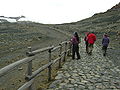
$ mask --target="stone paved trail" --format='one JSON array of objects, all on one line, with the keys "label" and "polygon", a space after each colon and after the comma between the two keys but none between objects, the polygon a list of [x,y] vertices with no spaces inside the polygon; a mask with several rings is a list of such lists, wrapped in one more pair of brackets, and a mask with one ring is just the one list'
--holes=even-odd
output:
[{"label": "stone paved trail", "polygon": [[81,59],[79,60],[74,60],[70,59],[65,63],[60,71],[58,71],[56,78],[55,76],[55,81],[50,85],[48,90],[120,90],[120,71],[107,57],[103,57],[102,52],[101,54],[101,49],[99,48],[95,45],[94,46],[93,54],[90,56],[86,54],[85,50],[85,46],[83,40],[82,41],[80,44],[80,49]]}]

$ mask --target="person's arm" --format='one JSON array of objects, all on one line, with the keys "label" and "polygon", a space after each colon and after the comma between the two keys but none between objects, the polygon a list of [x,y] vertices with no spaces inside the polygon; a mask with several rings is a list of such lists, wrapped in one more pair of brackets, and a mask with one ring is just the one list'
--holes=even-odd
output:
[{"label": "person's arm", "polygon": [[84,41],[86,41],[86,37],[85,36]]},{"label": "person's arm", "polygon": [[110,41],[108,37],[108,45]]},{"label": "person's arm", "polygon": [[87,36],[86,39],[87,42],[89,40],[89,36]]},{"label": "person's arm", "polygon": [[94,41],[96,41],[96,36],[94,36]]},{"label": "person's arm", "polygon": [[103,38],[102,41],[102,45],[104,41],[104,40]]},{"label": "person's arm", "polygon": [[71,43],[73,44],[75,40],[74,36],[73,38],[72,36]]}]

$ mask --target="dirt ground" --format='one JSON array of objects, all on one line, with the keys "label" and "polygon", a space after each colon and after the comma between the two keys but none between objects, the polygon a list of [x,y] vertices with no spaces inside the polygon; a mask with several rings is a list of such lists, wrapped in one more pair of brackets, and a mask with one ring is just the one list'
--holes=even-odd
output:
[{"label": "dirt ground", "polygon": [[[34,39],[31,41],[27,43],[23,44],[19,44],[20,47],[16,49],[13,49],[18,46],[17,44],[14,48],[14,44],[11,51],[7,51],[7,49],[5,53],[3,50],[3,48],[0,48],[2,52],[0,52],[0,59],[1,57],[0,64],[0,68],[4,68],[3,67],[12,63],[19,60],[24,58],[27,57],[26,54],[27,50],[28,51],[27,47],[31,46],[33,51],[34,50],[44,48],[52,45],[57,46],[63,41],[65,41],[68,37],[63,34],[58,32],[59,31],[50,31],[51,30],[53,30],[45,27],[46,29],[46,31],[42,32],[42,31],[39,32],[45,33],[47,37],[40,38],[40,40],[34,40]],[[21,66],[17,67],[4,76],[0,78],[0,90],[16,90],[26,82],[25,80],[25,76],[27,72],[27,64],[23,64],[25,65],[19,65]],[[47,70],[43,72],[40,75],[35,78],[35,86],[40,90],[44,88],[47,88],[50,82],[48,84],[47,78],[48,80],[48,75]],[[39,54],[35,59],[34,61],[33,59],[33,66],[32,70],[34,71],[40,67],[48,63],[48,52],[44,52],[46,53]],[[53,78],[56,74],[56,72],[58,68],[58,62],[54,67],[53,65],[52,75],[52,79],[55,79]],[[47,29],[50,30],[48,31],[47,30]],[[37,37],[39,37],[38,35]],[[8,47],[9,49],[9,46]]]},{"label": "dirt ground", "polygon": [[[26,57],[26,51],[28,51],[27,47],[30,46],[32,47],[32,50],[37,50],[35,49],[46,47],[52,45],[57,45],[62,41],[67,40],[65,39],[69,40],[69,38],[61,33],[59,33],[55,31],[53,33],[52,31],[46,34],[50,34],[51,35],[49,36],[53,38],[48,38],[42,41],[43,40],[39,41],[40,40],[34,41],[32,42],[23,47],[4,54],[1,54],[0,68],[1,68],[7,65],[23,58]],[[26,83],[25,79],[24,79],[27,72],[27,64],[24,64],[26,65],[20,66],[16,68],[12,71],[11,70],[8,76],[8,74],[1,78],[0,79],[0,90],[15,90],[19,88],[25,81]],[[119,63],[120,65],[120,36],[112,35],[111,33],[110,38],[110,44],[107,51],[107,58],[108,56],[110,60],[112,60],[115,65],[120,68]],[[49,84],[53,81],[55,76],[58,69],[58,64],[56,64],[53,69],[52,71],[53,73],[52,77],[52,81],[48,83],[47,78],[47,70],[35,78],[35,84],[37,88],[40,88],[37,90],[42,90],[47,88]],[[47,53],[43,53],[43,54],[38,55],[36,59],[33,64],[33,71],[40,67],[48,62],[48,55]],[[97,38],[96,45],[97,43],[99,47],[101,47],[101,43],[102,35],[101,33],[97,33]],[[83,35],[80,37],[84,38],[84,35]],[[46,54],[47,56],[47,57],[45,56]],[[81,33],[79,34],[81,35]],[[52,36],[51,34],[52,33]]]}]

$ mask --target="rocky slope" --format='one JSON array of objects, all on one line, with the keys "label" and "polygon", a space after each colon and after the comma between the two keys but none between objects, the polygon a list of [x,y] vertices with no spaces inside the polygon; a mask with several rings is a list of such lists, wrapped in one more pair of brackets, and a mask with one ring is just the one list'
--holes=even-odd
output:
[{"label": "rocky slope", "polygon": [[[1,68],[7,65],[24,58],[24,57],[28,57],[26,55],[26,51],[28,51],[27,47],[31,46],[32,48],[32,50],[39,49],[45,47],[43,48],[53,45],[57,46],[60,42],[65,40],[68,39],[68,36],[64,35],[65,34],[59,32],[59,30],[52,29],[49,25],[45,25],[38,23],[31,22],[27,22],[23,21],[25,22],[16,22],[12,23],[8,22],[0,23],[0,68]],[[24,82],[25,84],[25,76],[27,67],[26,64],[24,65],[22,65],[16,68],[12,71],[11,72],[13,73],[10,73],[2,77],[0,77],[0,90],[17,90],[18,88],[19,87],[23,85]],[[42,66],[48,62],[48,58],[47,53],[43,53],[39,55],[38,55],[34,61],[33,62],[33,68],[31,69],[35,70]],[[41,87],[39,86],[46,87],[47,74],[46,71],[40,74],[39,80],[37,76],[36,85],[36,87]],[[53,69],[55,73],[56,70],[57,69]],[[56,73],[52,74],[55,75],[55,74]],[[41,78],[42,75],[42,80]],[[44,75],[44,79],[43,77]]]},{"label": "rocky slope", "polygon": [[120,55],[119,57],[120,49],[120,3],[114,6],[110,9],[105,12],[94,14],[93,16],[83,20],[76,22],[65,24],[57,25],[53,25],[54,28],[60,29],[66,31],[64,32],[74,33],[72,32],[77,31],[79,33],[80,37],[84,37],[85,32],[93,32],[97,35],[97,39],[96,43],[101,47],[101,41],[104,33],[108,33],[108,34],[110,38],[110,43],[108,51],[109,54],[108,55],[109,59],[113,60],[113,64],[114,62],[118,67],[120,63],[119,59],[120,61]]},{"label": "rocky slope", "polygon": [[13,23],[7,22],[8,23],[3,22],[5,23],[0,23],[0,56],[1,60],[0,61],[5,62],[5,65],[2,63],[0,63],[0,68],[17,60],[19,60],[21,58],[25,57],[25,52],[27,51],[27,47],[31,46],[34,49],[45,47],[49,46],[53,44],[55,45],[62,41],[67,39],[67,36],[63,35],[65,34],[59,33],[59,32],[52,29],[47,25],[39,24],[40,23],[26,22],[17,22]]},{"label": "rocky slope", "polygon": [[[64,32],[70,34],[71,34],[75,31],[77,31],[78,32],[80,37],[84,37],[84,32],[93,32],[97,35],[97,39],[96,43],[100,49],[101,45],[101,40],[104,33],[108,33],[108,34],[110,38],[110,44],[108,50],[107,58],[114,63],[116,67],[120,68],[119,66],[120,62],[120,13],[119,8],[120,4],[117,4],[117,5],[106,11],[107,12],[98,13],[86,19],[76,22],[66,24],[54,25],[44,25],[39,23],[29,22],[16,22],[12,23],[8,22],[4,22],[0,23],[0,64],[0,68],[4,67],[5,66],[22,58],[26,57],[25,54],[26,51],[28,46],[32,46],[32,49],[35,49],[45,47],[53,44],[55,45],[60,44],[58,43],[67,39],[67,40],[71,39],[65,34],[62,33]],[[25,79],[21,76],[22,79],[18,80],[12,80],[17,82],[15,83],[17,84],[23,84],[23,81],[21,80]],[[10,90],[13,90],[14,86],[14,82],[12,85],[10,85],[12,89]],[[6,78],[9,78],[9,76],[6,76]],[[6,83],[6,86],[8,86],[8,83]],[[3,82],[7,81],[4,79],[3,79],[4,80]],[[21,74],[19,71],[18,72]]]},{"label": "rocky slope", "polygon": [[120,3],[117,4],[110,9],[109,10],[109,11],[116,10],[120,10]]}]

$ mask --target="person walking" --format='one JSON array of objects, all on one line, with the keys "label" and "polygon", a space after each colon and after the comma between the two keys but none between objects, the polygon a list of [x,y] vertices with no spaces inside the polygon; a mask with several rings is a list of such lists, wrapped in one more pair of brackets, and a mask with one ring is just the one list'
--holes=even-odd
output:
[{"label": "person walking", "polygon": [[91,55],[92,55],[93,47],[94,44],[96,40],[96,35],[92,33],[89,33],[88,37],[87,35],[88,45],[88,54]]},{"label": "person walking", "polygon": [[108,47],[110,41],[108,35],[106,34],[105,33],[102,40],[102,44],[103,56],[106,56],[107,47]]},{"label": "person walking", "polygon": [[89,32],[87,32],[86,31],[84,41],[85,41],[86,49],[87,54],[88,52],[88,42],[87,38],[89,34]]},{"label": "person walking", "polygon": [[71,40],[72,46],[72,59],[75,59],[75,52],[77,56],[77,60],[80,59],[79,48],[79,37],[77,32],[75,32],[74,31],[73,36]]}]

